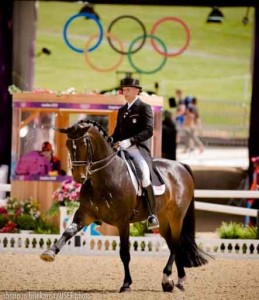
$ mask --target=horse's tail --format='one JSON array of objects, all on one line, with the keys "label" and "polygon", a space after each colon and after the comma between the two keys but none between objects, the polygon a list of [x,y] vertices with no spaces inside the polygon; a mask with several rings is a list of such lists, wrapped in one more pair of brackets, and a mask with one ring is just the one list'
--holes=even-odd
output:
[{"label": "horse's tail", "polygon": [[[196,267],[201,266],[208,263],[208,258],[212,257],[200,249],[196,243],[195,238],[195,213],[194,198],[194,194],[189,206],[183,222],[182,230],[181,235],[181,259],[185,267]],[[191,169],[188,165],[183,164],[188,171],[191,175],[193,177]]]}]

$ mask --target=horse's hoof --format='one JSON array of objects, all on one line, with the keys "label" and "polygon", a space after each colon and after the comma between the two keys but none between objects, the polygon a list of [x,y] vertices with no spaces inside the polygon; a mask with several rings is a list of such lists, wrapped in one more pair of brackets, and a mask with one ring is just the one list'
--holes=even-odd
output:
[{"label": "horse's hoof", "polygon": [[55,252],[53,250],[49,249],[45,250],[40,256],[40,258],[44,261],[49,262],[53,262],[55,259]]},{"label": "horse's hoof", "polygon": [[164,292],[172,292],[174,287],[174,283],[172,282],[165,282],[167,283],[162,283],[162,287]]},{"label": "horse's hoof", "polygon": [[183,285],[184,284],[178,283],[177,282],[176,287],[181,291],[185,291],[185,289]]},{"label": "horse's hoof", "polygon": [[125,292],[130,292],[131,290],[132,289],[128,286],[122,286],[120,289],[119,293],[120,291],[120,293]]}]

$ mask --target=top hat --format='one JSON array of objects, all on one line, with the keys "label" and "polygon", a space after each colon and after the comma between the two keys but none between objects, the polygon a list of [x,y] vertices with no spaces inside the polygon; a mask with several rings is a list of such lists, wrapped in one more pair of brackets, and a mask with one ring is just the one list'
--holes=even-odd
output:
[{"label": "top hat", "polygon": [[121,80],[121,88],[126,87],[133,87],[137,88],[141,90],[142,88],[139,84],[139,80],[137,79],[129,78],[125,78]]}]

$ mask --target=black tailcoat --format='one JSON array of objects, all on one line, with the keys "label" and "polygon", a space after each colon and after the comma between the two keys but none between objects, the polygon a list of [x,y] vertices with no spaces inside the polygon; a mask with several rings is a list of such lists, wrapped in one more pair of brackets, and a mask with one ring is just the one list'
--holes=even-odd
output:
[{"label": "black tailcoat", "polygon": [[136,145],[144,158],[148,164],[151,172],[151,181],[156,185],[162,184],[153,169],[152,160],[150,152],[150,139],[153,135],[153,128],[154,124],[153,117],[153,113],[150,105],[144,102],[139,98],[138,98],[130,108],[128,111],[128,103],[119,109],[117,117],[117,123],[114,131],[112,135],[114,143],[127,139],[130,139],[132,145]]},{"label": "black tailcoat", "polygon": [[145,103],[138,98],[134,103],[128,110],[128,103],[119,109],[117,119],[117,123],[114,132],[112,136],[115,143],[126,139],[130,139],[132,145],[136,145],[142,153],[143,149],[144,151],[150,153],[149,144],[149,140],[153,134],[153,115],[152,110],[150,105]]}]

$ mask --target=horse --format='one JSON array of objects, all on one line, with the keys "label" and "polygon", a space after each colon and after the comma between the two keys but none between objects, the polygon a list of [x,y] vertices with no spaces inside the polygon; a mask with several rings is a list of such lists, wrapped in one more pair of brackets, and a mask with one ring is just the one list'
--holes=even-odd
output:
[{"label": "horse", "polygon": [[[53,128],[57,131],[67,135],[66,146],[70,155],[73,180],[82,183],[79,200],[80,204],[74,216],[72,223],[64,232],[59,240],[41,254],[41,259],[45,261],[54,261],[55,257],[68,240],[81,230],[85,226],[89,225],[93,222],[100,221],[117,227],[120,239],[120,257],[124,267],[124,280],[119,292],[130,291],[132,282],[129,266],[130,261],[129,234],[130,223],[142,221],[147,218],[148,212],[143,196],[138,196],[128,173],[125,160],[120,157],[106,131],[96,122],[87,120],[82,120],[67,128]],[[195,241],[194,181],[190,167],[179,162],[160,158],[153,158],[153,164],[158,169],[165,184],[165,191],[163,195],[156,196],[155,211],[160,222],[159,232],[166,242],[170,251],[168,260],[163,270],[162,285],[163,292],[173,292],[174,283],[171,277],[173,264],[175,261],[178,277],[177,288],[183,291],[186,278],[185,267],[197,267],[208,263],[208,255],[199,248]]]}]

